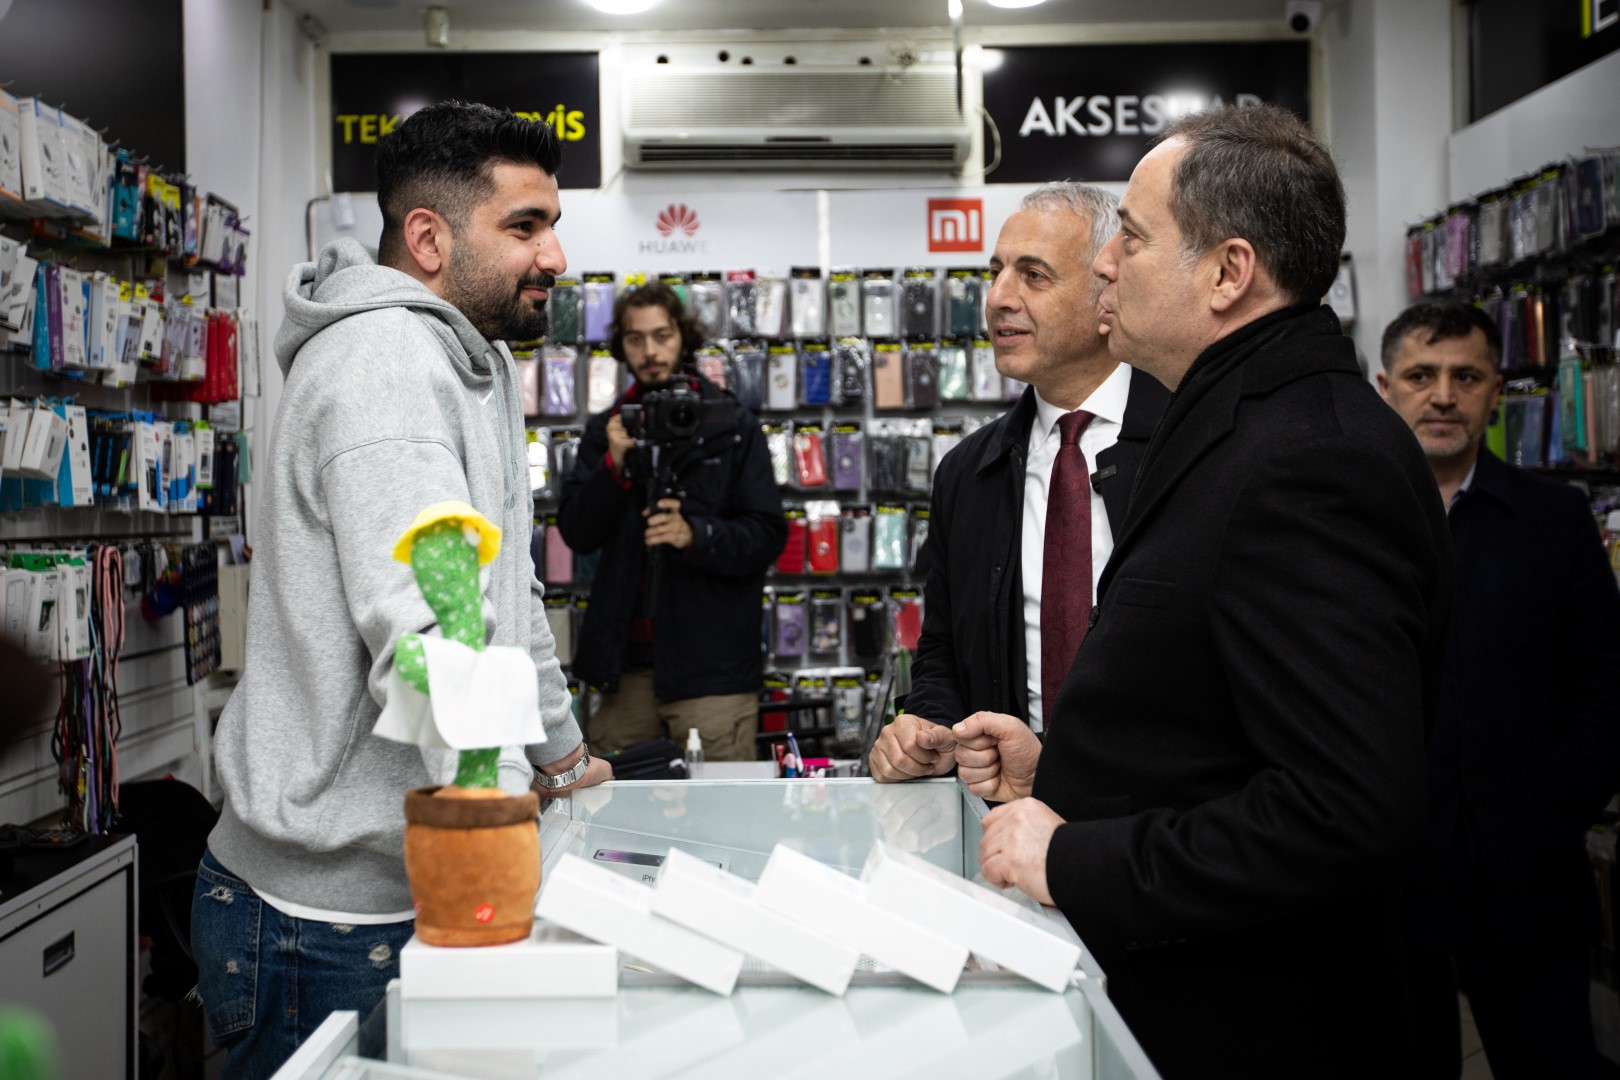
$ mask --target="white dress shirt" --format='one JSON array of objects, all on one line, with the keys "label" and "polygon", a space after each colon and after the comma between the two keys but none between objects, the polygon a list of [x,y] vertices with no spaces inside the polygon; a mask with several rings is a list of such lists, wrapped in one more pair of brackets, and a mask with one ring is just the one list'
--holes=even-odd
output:
[{"label": "white dress shirt", "polygon": [[[1048,489],[1057,451],[1061,444],[1057,423],[1066,412],[1035,394],[1037,414],[1031,428],[1026,465],[1021,542],[1021,566],[1026,664],[1028,684],[1028,717],[1032,731],[1044,731],[1040,634],[1040,615]],[[1116,444],[1126,408],[1132,368],[1120,363],[1079,407],[1093,415],[1078,441],[1089,475],[1096,472],[1097,454]],[[1094,485],[1091,489],[1092,595],[1095,604],[1097,583],[1113,548],[1113,535],[1104,502]]]}]

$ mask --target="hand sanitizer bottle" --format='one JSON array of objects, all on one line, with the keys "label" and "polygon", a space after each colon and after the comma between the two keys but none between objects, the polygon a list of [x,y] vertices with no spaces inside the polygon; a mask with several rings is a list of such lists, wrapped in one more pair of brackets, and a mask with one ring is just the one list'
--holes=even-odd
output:
[{"label": "hand sanitizer bottle", "polygon": [[704,752],[698,728],[689,728],[688,738],[684,752],[684,757],[688,778],[696,778],[704,762]]}]

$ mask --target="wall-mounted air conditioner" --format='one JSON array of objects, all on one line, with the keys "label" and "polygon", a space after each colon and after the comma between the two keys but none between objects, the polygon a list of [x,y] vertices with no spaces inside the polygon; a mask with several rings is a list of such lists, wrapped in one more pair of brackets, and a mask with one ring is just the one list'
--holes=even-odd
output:
[{"label": "wall-mounted air conditioner", "polygon": [[907,169],[951,171],[960,167],[969,153],[972,130],[957,105],[956,74],[951,66],[920,64],[894,71],[869,66],[805,67],[699,67],[664,65],[637,66],[625,75],[622,94],[625,167],[633,169]]}]

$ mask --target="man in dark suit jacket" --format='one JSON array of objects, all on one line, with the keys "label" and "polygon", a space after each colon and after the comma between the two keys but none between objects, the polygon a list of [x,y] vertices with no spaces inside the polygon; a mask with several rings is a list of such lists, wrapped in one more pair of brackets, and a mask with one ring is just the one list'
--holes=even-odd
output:
[{"label": "man in dark suit jacket", "polygon": [[1457,593],[1439,715],[1428,741],[1428,828],[1407,892],[1408,990],[1416,1049],[1412,1076],[1456,1078],[1462,1065],[1457,990],[1466,992],[1492,1072],[1498,1079],[1596,1077],[1589,999],[1589,966],[1598,909],[1583,837],[1620,784],[1620,598],[1585,495],[1570,486],[1508,466],[1481,445],[1501,387],[1499,331],[1477,308],[1452,301],[1415,305],[1392,322],[1383,335],[1380,391],[1420,439],[1446,507],[1454,546]]},{"label": "man in dark suit jacket", "polygon": [[1122,523],[1135,473],[1168,395],[1162,384],[1121,364],[1111,356],[1096,323],[1099,286],[1090,262],[1118,225],[1116,197],[1093,187],[1063,181],[1031,191],[1003,226],[991,263],[993,281],[985,302],[999,373],[1029,384],[1013,410],[963,440],[940,464],[934,481],[929,536],[920,561],[926,569],[925,619],[904,712],[882,731],[868,759],[873,777],[883,782],[946,774],[955,765],[950,725],[979,710],[1015,715],[1039,731],[1043,728],[1042,684],[1047,675],[1061,681],[1072,652],[1058,670],[1042,675],[1042,594],[1047,512],[1061,497],[1050,482],[1061,438],[1055,428],[1063,414],[1080,408],[1092,416],[1078,440],[1090,487],[1086,494],[1094,583],[1112,547],[1113,523]]},{"label": "man in dark suit jacket", "polygon": [[1098,256],[1104,325],[1114,353],[1175,391],[1141,466],[1127,517],[1102,581],[1093,624],[1060,692],[1043,748],[1017,723],[988,713],[957,724],[959,775],[976,792],[1008,803],[986,815],[979,857],[985,877],[1061,908],[1108,976],[1108,994],[1165,1077],[1385,1076],[1405,1040],[1398,982],[1400,876],[1423,819],[1423,735],[1436,701],[1451,576],[1446,525],[1418,444],[1367,383],[1332,311],[1317,304],[1336,274],[1344,231],[1344,194],[1329,153],[1289,111],[1259,105],[1210,111],[1180,120],[1137,166],[1121,205],[1122,228]]}]

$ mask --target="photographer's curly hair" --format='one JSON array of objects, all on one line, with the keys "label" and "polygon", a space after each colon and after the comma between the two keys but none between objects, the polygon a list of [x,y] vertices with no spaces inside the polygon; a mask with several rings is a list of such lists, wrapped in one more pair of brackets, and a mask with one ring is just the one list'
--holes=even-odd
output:
[{"label": "photographer's curly hair", "polygon": [[678,295],[668,286],[660,282],[650,282],[644,285],[628,289],[617,297],[614,307],[610,344],[612,355],[621,363],[626,362],[623,346],[622,326],[629,308],[659,306],[666,310],[682,336],[678,368],[689,373],[693,370],[693,354],[703,341],[703,335],[694,318],[687,313]]}]

